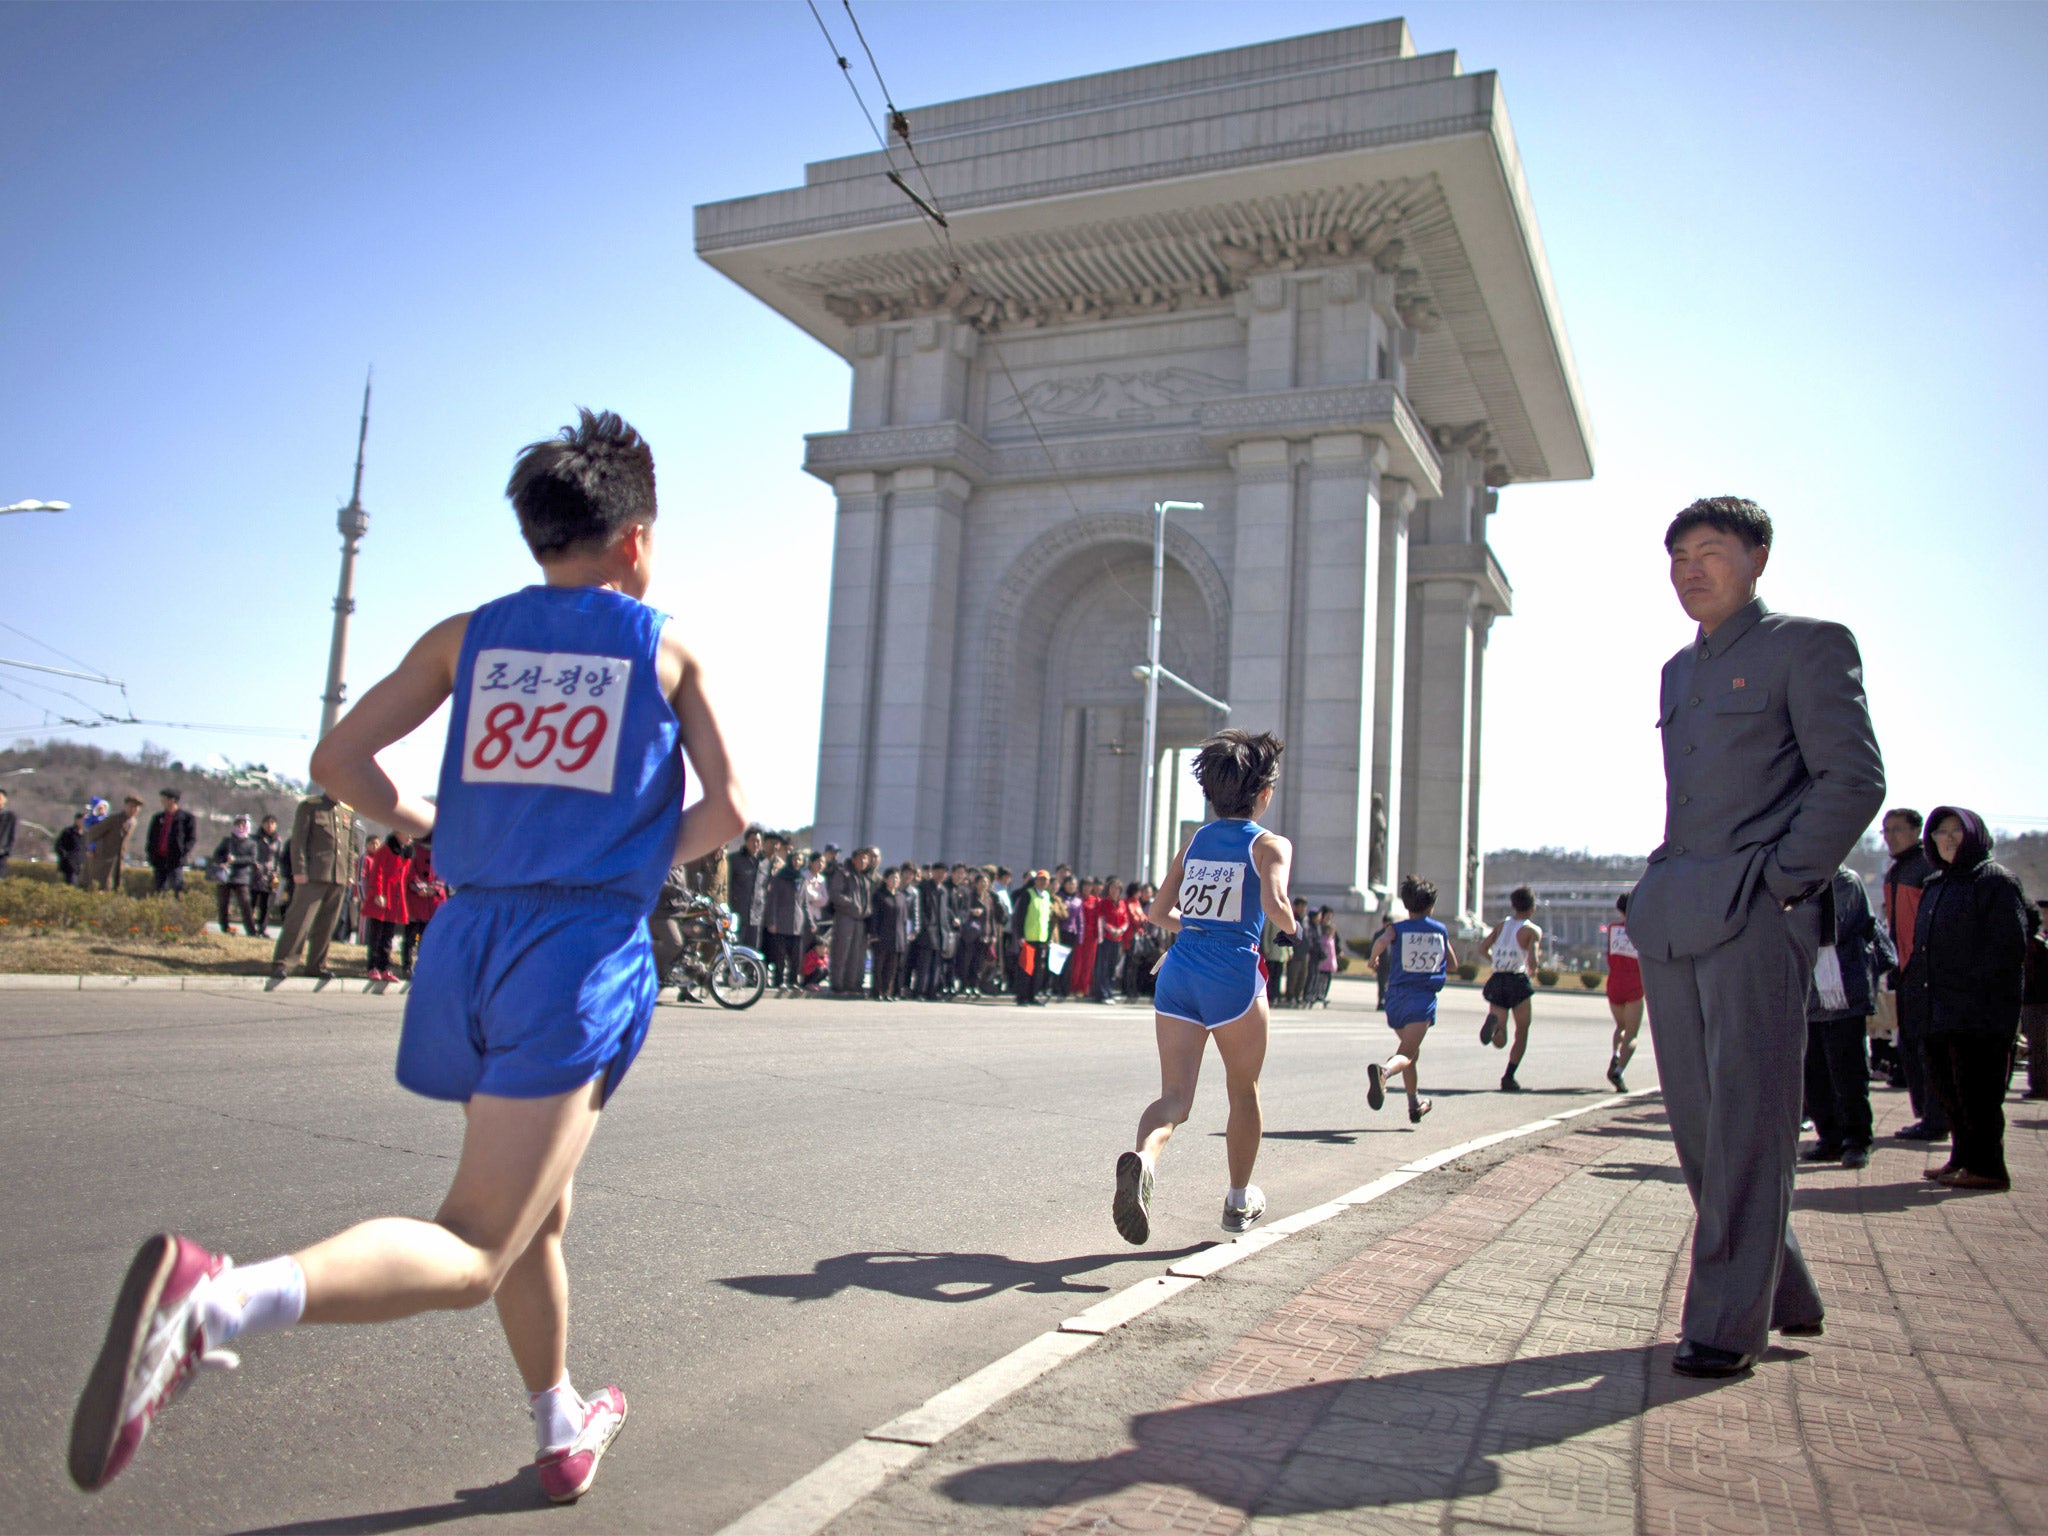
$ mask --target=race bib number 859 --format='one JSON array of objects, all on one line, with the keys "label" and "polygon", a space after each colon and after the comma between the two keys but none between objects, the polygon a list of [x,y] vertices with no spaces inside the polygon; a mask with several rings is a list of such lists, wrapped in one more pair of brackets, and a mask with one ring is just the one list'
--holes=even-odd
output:
[{"label": "race bib number 859", "polygon": [[471,679],[461,778],[466,783],[537,784],[608,793],[612,787],[619,733],[624,719],[631,662],[622,658],[495,648],[477,652]]},{"label": "race bib number 859", "polygon": [[1241,921],[1242,901],[1248,866],[1242,862],[1214,861],[1188,859],[1184,864],[1178,904],[1184,918],[1229,922]]}]

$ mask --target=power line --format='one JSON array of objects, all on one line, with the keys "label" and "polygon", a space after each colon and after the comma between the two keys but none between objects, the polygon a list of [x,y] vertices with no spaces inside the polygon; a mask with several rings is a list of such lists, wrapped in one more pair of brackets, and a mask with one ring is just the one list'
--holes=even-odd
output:
[{"label": "power line", "polygon": [[[916,207],[951,276],[959,283],[967,283],[966,264],[959,254],[930,175],[912,141],[907,115],[896,108],[873,52],[867,42],[849,0],[841,0],[885,101],[891,127],[925,186],[925,197],[914,192],[897,167],[895,152],[875,121],[854,81],[848,59],[840,53],[812,0],[806,1],[890,166],[885,175]],[[1085,524],[1087,519],[993,331],[980,332],[1003,377],[1076,523]],[[1149,600],[1142,600],[1124,583],[1105,553],[1101,563],[1112,584],[1138,609],[1149,613]]]}]

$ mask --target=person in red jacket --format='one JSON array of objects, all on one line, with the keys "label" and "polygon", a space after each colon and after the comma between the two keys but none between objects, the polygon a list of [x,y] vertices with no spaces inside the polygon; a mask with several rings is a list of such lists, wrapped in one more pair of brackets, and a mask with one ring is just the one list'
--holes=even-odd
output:
[{"label": "person in red jacket", "polygon": [[431,854],[431,838],[422,838],[412,844],[405,882],[406,919],[401,939],[400,972],[409,981],[418,947],[427,924],[449,895],[448,889],[434,871]]},{"label": "person in red jacket", "polygon": [[1096,907],[1094,930],[1096,956],[1092,972],[1091,998],[1098,1003],[1108,1003],[1124,962],[1131,921],[1129,908],[1124,900],[1120,880],[1112,876],[1105,884]]},{"label": "person in red jacket", "polygon": [[1102,906],[1098,881],[1090,879],[1082,881],[1080,899],[1081,920],[1069,971],[1071,996],[1082,998],[1092,994],[1095,961],[1098,950],[1097,922]]},{"label": "person in red jacket", "polygon": [[406,882],[411,866],[411,842],[394,831],[371,849],[364,862],[363,915],[366,935],[368,978],[372,981],[392,982],[398,979],[390,967],[393,940],[407,923]]}]

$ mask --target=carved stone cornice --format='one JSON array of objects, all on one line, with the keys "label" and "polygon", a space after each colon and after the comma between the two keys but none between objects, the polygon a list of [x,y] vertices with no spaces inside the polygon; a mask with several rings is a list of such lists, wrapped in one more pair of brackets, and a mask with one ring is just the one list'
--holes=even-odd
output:
[{"label": "carved stone cornice", "polygon": [[1462,580],[1473,585],[1477,606],[1501,617],[1512,613],[1512,589],[1490,545],[1480,542],[1441,544],[1410,543],[1408,554],[1408,578],[1411,586],[1427,581]]},{"label": "carved stone cornice", "polygon": [[964,423],[951,422],[807,435],[804,469],[827,483],[849,472],[884,472],[915,466],[930,466],[954,471],[975,484],[991,479],[994,450]]},{"label": "carved stone cornice", "polygon": [[1377,438],[1387,451],[1383,471],[1411,483],[1420,495],[1433,497],[1441,493],[1441,466],[1424,428],[1397,387],[1389,380],[1360,385],[1243,395],[1202,402],[1196,416],[1205,439],[1219,446],[1255,438],[1304,439],[1331,432],[1359,432]]}]

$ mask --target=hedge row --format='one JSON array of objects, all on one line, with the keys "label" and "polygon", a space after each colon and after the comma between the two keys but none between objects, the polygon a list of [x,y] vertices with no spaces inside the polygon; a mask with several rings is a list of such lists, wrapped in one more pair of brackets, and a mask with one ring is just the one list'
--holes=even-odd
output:
[{"label": "hedge row", "polygon": [[199,937],[214,913],[205,886],[181,901],[168,897],[95,892],[33,879],[0,880],[0,938],[28,937],[67,932],[93,932],[110,937],[179,942]]}]

